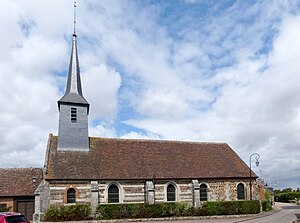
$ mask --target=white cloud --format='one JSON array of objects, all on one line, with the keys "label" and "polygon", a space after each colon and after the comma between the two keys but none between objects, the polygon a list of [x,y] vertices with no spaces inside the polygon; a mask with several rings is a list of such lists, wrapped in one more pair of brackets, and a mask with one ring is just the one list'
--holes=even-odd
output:
[{"label": "white cloud", "polygon": [[[210,93],[215,94],[215,101],[210,109],[204,111],[186,104],[194,94],[176,94],[174,88],[169,92],[165,90],[153,91],[148,95],[142,94],[136,109],[143,115],[148,119],[132,119],[125,122],[139,128],[149,130],[166,138],[189,140],[212,141],[224,141],[229,143],[244,159],[248,163],[249,154],[258,151],[266,164],[261,164],[268,181],[278,181],[277,186],[284,187],[295,183],[299,177],[293,174],[283,178],[286,172],[296,172],[298,160],[292,161],[284,168],[280,168],[280,163],[300,155],[298,151],[300,144],[297,135],[299,131],[298,119],[299,115],[299,72],[297,55],[300,54],[299,48],[300,44],[299,32],[296,26],[299,22],[299,17],[293,16],[283,16],[281,25],[277,27],[279,32],[275,35],[269,55],[254,56],[257,50],[262,47],[263,42],[250,40],[249,45],[241,39],[238,43],[239,49],[234,45],[230,35],[226,44],[227,49],[233,49],[236,60],[232,66],[221,69],[217,69],[215,74],[212,78],[206,79],[199,77],[204,82],[199,87],[207,85],[211,87],[220,86],[220,90]],[[257,37],[256,31],[262,31],[262,27],[254,27],[246,32],[253,38]],[[181,84],[183,91],[188,89],[191,85],[186,86],[182,80]],[[152,79],[150,86],[154,88],[161,85],[161,83],[155,84]],[[236,35],[242,36],[243,29],[234,31]],[[173,109],[176,102],[181,105],[180,109]],[[170,81],[171,84],[178,75],[173,69],[174,78]],[[164,120],[161,119],[161,114],[166,110]],[[197,64],[189,63],[192,67],[196,68]],[[268,163],[268,159],[277,161]],[[192,116],[184,116],[187,114],[195,114]],[[202,91],[195,91],[196,95]],[[172,104],[168,103],[172,97]],[[213,96],[208,97],[213,101]],[[178,117],[185,118],[177,120]],[[260,32],[259,36],[264,36]],[[190,49],[188,44],[186,49]],[[186,56],[182,58],[190,58]]]},{"label": "white cloud", "polygon": [[116,130],[112,127],[111,127],[110,123],[103,123],[102,125],[100,124],[94,127],[90,127],[89,130],[90,130],[89,133],[90,136],[94,136],[108,138],[113,138],[117,136]]},{"label": "white cloud", "polygon": [[119,89],[121,85],[121,77],[119,73],[112,69],[107,68],[105,64],[101,64],[96,67],[89,67],[89,69],[85,71],[82,75],[84,79],[83,86],[83,91],[86,96],[86,98],[91,105],[91,111],[90,118],[93,119],[99,118],[114,119],[118,108],[117,95]]},{"label": "white cloud", "polygon": [[[297,136],[300,129],[300,120],[299,73],[298,58],[300,54],[299,7],[292,1],[277,2],[273,1],[251,3],[247,2],[237,2],[220,10],[222,3],[215,4],[203,14],[196,14],[194,10],[199,4],[185,4],[186,10],[178,10],[168,6],[168,14],[160,4],[153,4],[130,1],[78,1],[78,39],[79,57],[82,74],[83,93],[91,105],[90,122],[90,135],[103,137],[146,138],[155,138],[228,142],[248,164],[249,153],[256,152],[261,153],[261,166],[255,169],[259,175],[260,168],[268,181],[276,182],[279,187],[295,186],[299,183],[299,151],[300,141]],[[0,38],[0,152],[1,166],[42,166],[48,133],[57,132],[58,112],[56,102],[63,94],[71,47],[73,1],[11,1],[5,0],[0,9],[0,28],[3,32]],[[116,127],[121,122],[143,130],[121,130]],[[122,116],[125,109],[133,113]],[[184,1],[188,3],[197,3],[197,1]]]}]

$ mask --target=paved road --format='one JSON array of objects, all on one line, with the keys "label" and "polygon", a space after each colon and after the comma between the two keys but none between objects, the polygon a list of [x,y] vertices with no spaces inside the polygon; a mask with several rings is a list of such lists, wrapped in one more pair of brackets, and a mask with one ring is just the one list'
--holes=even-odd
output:
[{"label": "paved road", "polygon": [[281,208],[281,211],[275,213],[270,215],[255,219],[245,221],[241,221],[241,222],[252,223],[292,223],[296,218],[295,214],[300,214],[300,207],[299,205],[295,205],[280,203],[276,204]]},{"label": "paved road", "polygon": [[[278,209],[282,209],[279,211],[274,213],[273,211],[268,213],[263,214],[256,217],[231,218],[225,219],[226,218],[220,219],[213,219],[193,220],[170,221],[168,222],[185,223],[243,223],[241,222],[250,223],[291,223],[296,219],[295,215],[296,213],[300,214],[300,207],[299,205],[295,205],[280,203],[276,203],[276,208]],[[168,221],[147,221],[147,223],[167,223]],[[135,222],[138,223],[146,223],[144,222]]]}]

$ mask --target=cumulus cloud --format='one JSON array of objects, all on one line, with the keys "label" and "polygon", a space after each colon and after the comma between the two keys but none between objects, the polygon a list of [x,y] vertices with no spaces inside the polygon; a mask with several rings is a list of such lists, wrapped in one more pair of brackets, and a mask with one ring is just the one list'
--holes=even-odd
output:
[{"label": "cumulus cloud", "polygon": [[89,70],[85,70],[85,71],[82,75],[84,78],[84,82],[83,86],[85,95],[92,107],[90,116],[92,120],[97,119],[104,118],[109,120],[110,119],[114,120],[118,107],[117,94],[119,89],[121,85],[121,78],[119,73],[112,69],[110,69],[104,64],[100,64],[99,66],[93,67],[89,67]]},{"label": "cumulus cloud", "polygon": [[[261,167],[254,167],[255,171],[269,182],[276,182],[276,187],[297,187],[299,183],[299,151],[300,141],[297,136],[300,129],[300,112],[298,55],[300,55],[299,6],[295,1],[234,2],[230,5],[220,2],[212,5],[193,0],[175,3],[166,1],[155,2],[133,1],[78,1],[78,47],[84,95],[91,105],[90,122],[90,136],[106,137],[177,139],[183,140],[210,141],[220,141],[229,143],[248,165],[250,153],[259,152],[261,156]],[[57,133],[58,113],[56,101],[64,94],[71,44],[72,22],[72,2],[58,0],[45,2],[35,0],[17,1],[5,0],[0,10],[0,29],[4,31],[0,37],[0,150],[1,166],[42,166],[48,132]]]}]

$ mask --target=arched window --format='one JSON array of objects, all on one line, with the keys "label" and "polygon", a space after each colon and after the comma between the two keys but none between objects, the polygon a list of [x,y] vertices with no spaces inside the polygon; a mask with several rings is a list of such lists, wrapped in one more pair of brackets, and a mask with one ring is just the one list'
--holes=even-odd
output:
[{"label": "arched window", "polygon": [[69,188],[67,191],[67,203],[76,203],[76,192],[74,188]]},{"label": "arched window", "polygon": [[119,188],[114,184],[112,184],[108,189],[108,203],[119,203]]},{"label": "arched window", "polygon": [[205,184],[201,184],[200,187],[200,201],[207,201],[207,185]]},{"label": "arched window", "polygon": [[237,187],[237,196],[238,200],[242,200],[245,199],[245,195],[244,184],[240,183],[239,183]]},{"label": "arched window", "polygon": [[176,189],[174,185],[173,184],[169,184],[167,188],[167,201],[176,201]]}]

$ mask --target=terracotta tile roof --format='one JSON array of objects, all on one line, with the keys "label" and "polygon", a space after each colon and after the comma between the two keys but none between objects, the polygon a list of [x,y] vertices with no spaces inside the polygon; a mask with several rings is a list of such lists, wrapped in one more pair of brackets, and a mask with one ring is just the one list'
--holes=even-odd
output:
[{"label": "terracotta tile roof", "polygon": [[[35,190],[41,181],[42,179],[42,173],[41,168],[0,168],[0,197],[7,196],[33,196]],[[36,177],[36,181],[35,184],[32,180],[32,176]]]},{"label": "terracotta tile roof", "polygon": [[[249,168],[235,152],[226,143],[205,143],[174,141],[150,140],[136,140],[105,138],[90,138],[90,149],[88,152],[62,151],[57,151],[57,136],[50,135],[48,157],[46,160],[47,164],[47,168],[46,179],[107,179],[111,180],[124,179],[152,179],[154,175],[156,179],[190,179],[213,178],[249,178]],[[253,172],[253,177],[257,177]]]}]

